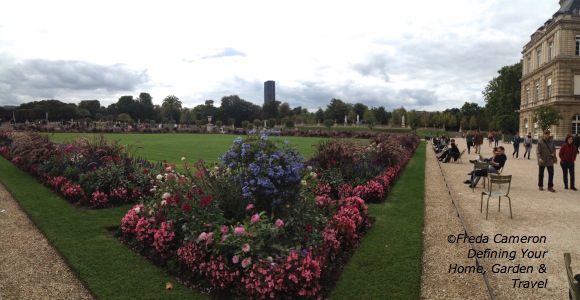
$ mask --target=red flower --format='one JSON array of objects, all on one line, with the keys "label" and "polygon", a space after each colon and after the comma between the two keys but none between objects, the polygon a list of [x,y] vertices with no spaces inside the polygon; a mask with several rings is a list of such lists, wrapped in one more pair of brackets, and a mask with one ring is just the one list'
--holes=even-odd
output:
[{"label": "red flower", "polygon": [[188,203],[184,203],[182,207],[183,212],[187,213],[191,211],[191,205]]},{"label": "red flower", "polygon": [[213,196],[209,195],[207,196],[202,198],[200,201],[201,206],[204,207],[210,204],[213,199]]},{"label": "red flower", "polygon": [[313,227],[309,224],[308,223],[305,227],[306,231],[309,231],[307,232],[312,233],[313,229]]}]

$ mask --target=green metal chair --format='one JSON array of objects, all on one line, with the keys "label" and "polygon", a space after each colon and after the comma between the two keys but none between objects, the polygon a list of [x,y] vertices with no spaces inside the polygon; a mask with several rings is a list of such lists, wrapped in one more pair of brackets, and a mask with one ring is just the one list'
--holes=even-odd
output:
[{"label": "green metal chair", "polygon": [[569,299],[576,300],[580,300],[580,285],[576,278],[575,278],[570,265],[571,265],[571,257],[570,253],[564,253],[565,265],[569,286]]},{"label": "green metal chair", "polygon": [[499,197],[499,203],[498,212],[501,208],[501,198],[504,197],[508,198],[509,202],[510,212],[510,218],[512,218],[513,220],[511,204],[511,199],[509,196],[509,192],[511,184],[512,175],[497,175],[492,173],[489,177],[489,189],[482,192],[481,197],[481,212],[483,212],[483,197],[487,194],[486,220],[488,219],[489,201],[490,197]]}]

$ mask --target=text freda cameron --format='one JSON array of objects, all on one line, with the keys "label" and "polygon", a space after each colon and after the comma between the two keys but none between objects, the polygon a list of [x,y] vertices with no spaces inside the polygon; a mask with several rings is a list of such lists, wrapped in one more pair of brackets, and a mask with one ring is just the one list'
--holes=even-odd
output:
[{"label": "text freda cameron", "polygon": [[483,244],[491,242],[495,243],[512,244],[522,243],[539,244],[545,244],[547,241],[547,237],[543,235],[539,236],[531,235],[511,235],[495,234],[491,239],[490,236],[481,234],[476,236],[467,235],[463,233],[460,233],[456,235],[455,243],[474,243]]}]

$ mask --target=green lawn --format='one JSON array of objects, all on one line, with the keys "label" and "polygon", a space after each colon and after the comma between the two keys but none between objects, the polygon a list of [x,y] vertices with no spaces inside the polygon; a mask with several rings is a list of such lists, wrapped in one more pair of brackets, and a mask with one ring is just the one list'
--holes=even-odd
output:
[{"label": "green lawn", "polygon": [[[210,162],[218,162],[217,157],[225,153],[237,137],[237,135],[220,134],[103,134],[107,139],[118,140],[120,144],[129,145],[133,145],[134,155],[145,158],[153,162],[165,160],[169,163],[178,163],[182,157],[186,157],[189,162],[196,162],[200,159]],[[315,155],[316,149],[313,145],[324,139],[307,137],[271,137],[281,141],[288,140],[290,145],[296,145],[299,151],[307,159]],[[53,140],[59,142],[71,141],[80,137],[90,137],[94,134],[66,133],[55,133],[48,136]]]},{"label": "green lawn", "polygon": [[[119,226],[122,218],[131,206],[99,210],[78,209],[71,206],[3,158],[0,161],[0,182],[5,186],[28,215],[54,245],[95,296],[101,299],[201,299],[206,298],[178,284],[168,275],[131,251],[111,237],[107,229]],[[343,274],[331,298],[336,299],[418,299],[420,288],[424,188],[425,148],[422,143],[384,204],[369,205],[369,212],[376,220]],[[225,152],[236,136],[226,135],[159,134],[153,135],[109,134],[107,138],[117,139],[123,144],[136,144],[142,147],[137,154],[150,160],[159,160],[184,157],[216,162],[215,158]],[[295,144],[309,157],[313,155],[315,148],[310,146],[321,139],[288,137],[290,143]],[[58,141],[72,139],[80,135],[56,134],[51,137]],[[168,291],[163,289],[167,281],[174,282],[175,289]]]}]

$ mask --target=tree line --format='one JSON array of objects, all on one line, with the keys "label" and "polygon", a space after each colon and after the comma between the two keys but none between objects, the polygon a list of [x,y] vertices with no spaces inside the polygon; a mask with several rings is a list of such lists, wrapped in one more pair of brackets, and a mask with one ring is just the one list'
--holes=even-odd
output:
[{"label": "tree line", "polygon": [[[19,122],[43,120],[56,121],[67,121],[71,120],[121,122],[130,124],[137,123],[192,124],[205,125],[210,115],[213,124],[245,127],[248,123],[258,127],[265,119],[270,125],[279,124],[291,127],[300,124],[313,124],[322,123],[326,126],[361,123],[368,126],[383,125],[401,126],[405,117],[405,125],[412,128],[423,127],[443,128],[450,131],[479,129],[507,132],[518,131],[521,88],[520,82],[522,67],[521,61],[516,64],[504,67],[497,71],[499,75],[491,80],[482,92],[486,104],[482,107],[475,103],[465,101],[462,107],[431,112],[406,109],[402,106],[391,111],[387,111],[384,106],[370,107],[362,103],[349,103],[337,98],[331,99],[326,107],[310,112],[301,106],[293,107],[287,102],[273,101],[260,106],[234,95],[222,97],[220,105],[216,107],[214,100],[207,100],[203,103],[192,108],[184,107],[178,97],[171,95],[164,98],[161,105],[154,105],[150,93],[142,92],[136,97],[128,95],[120,97],[117,102],[106,107],[101,105],[100,100],[83,100],[78,103],[66,103],[53,99],[23,103],[14,109],[0,108],[0,115],[5,121],[14,119]],[[539,115],[541,119],[545,113]]]}]

